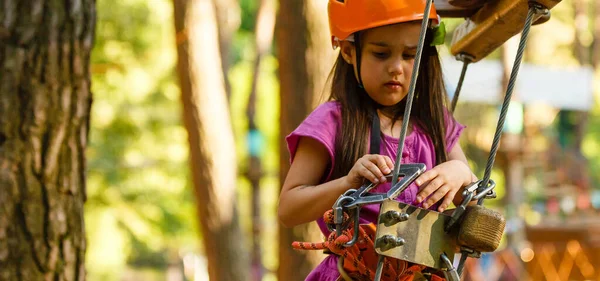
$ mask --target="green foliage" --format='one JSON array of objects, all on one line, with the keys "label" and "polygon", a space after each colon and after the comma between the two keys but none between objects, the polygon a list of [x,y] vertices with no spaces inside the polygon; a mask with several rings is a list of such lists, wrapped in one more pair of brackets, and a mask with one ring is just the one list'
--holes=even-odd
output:
[{"label": "green foliage", "polygon": [[194,249],[197,244],[195,209],[188,184],[187,147],[187,134],[181,124],[181,112],[178,89],[174,71],[176,59],[171,2],[167,0],[146,1],[140,0],[101,0],[97,2],[98,18],[95,46],[92,55],[92,74],[94,98],[92,109],[90,140],[87,153],[88,161],[88,201],[86,205],[86,222],[89,244],[87,259],[90,280],[118,280],[121,272],[127,264],[139,266],[165,267],[168,261],[165,252]]},{"label": "green foliage", "polygon": [[[590,173],[593,188],[600,191],[600,173],[594,172],[600,170],[600,104],[598,101],[598,90],[595,91],[596,101],[594,104],[593,109],[590,113],[588,119],[587,130],[582,143],[582,152],[588,160],[588,169]],[[595,80],[595,88],[600,90],[600,72],[596,71]]]},{"label": "green foliage", "polygon": [[252,33],[255,29],[256,17],[257,9],[258,11],[259,1],[253,0],[239,0],[239,4],[241,9],[241,21],[240,32],[248,32]]},{"label": "green foliage", "polygon": [[[86,205],[86,220],[89,245],[87,260],[90,280],[118,280],[128,267],[163,269],[182,252],[197,251],[198,244],[197,219],[189,181],[187,135],[181,123],[181,110],[174,66],[176,61],[171,1],[165,0],[148,2],[140,0],[101,0],[97,3],[98,19],[96,42],[92,57],[94,99],[88,156],[88,201]],[[275,210],[279,188],[277,179],[279,160],[278,126],[273,126],[273,120],[277,120],[279,104],[278,85],[275,73],[278,62],[271,55],[263,60],[258,88],[256,122],[264,137],[262,153],[263,167],[266,174],[261,186],[262,211],[265,224],[263,228],[264,260],[266,266],[273,270],[276,265],[276,244],[271,243],[277,232]],[[241,29],[234,36],[232,55],[235,59],[228,79],[232,81],[231,112],[238,157],[238,174],[243,174],[247,166],[247,151],[246,142],[247,120],[245,113],[251,82],[254,56],[253,41],[254,18],[257,7],[257,2],[244,0],[239,3],[243,9]],[[250,184],[240,175],[238,188],[240,213],[250,213]],[[250,233],[250,216],[241,216],[245,232]]]},{"label": "green foliage", "polygon": [[[278,174],[279,170],[279,127],[277,122],[279,115],[279,86],[276,74],[278,61],[272,56],[266,56],[261,63],[257,90],[255,122],[263,137],[263,142],[260,156],[263,170],[265,175],[260,182],[260,187],[262,226],[261,230],[263,253],[263,262],[265,267],[275,272],[277,264],[277,243],[272,243],[277,234],[276,204],[278,200],[279,190]],[[248,120],[246,116],[246,109],[251,88],[251,80],[253,76],[253,62],[256,51],[252,47],[253,34],[240,31],[237,35],[238,52],[239,62],[231,68],[228,78],[232,86],[230,104],[232,124],[236,141],[236,148],[238,164],[238,201],[240,208],[240,214],[249,214],[240,218],[240,219],[246,233],[251,234],[251,194],[250,183],[242,175],[247,171],[248,163],[248,144],[247,140]]]}]

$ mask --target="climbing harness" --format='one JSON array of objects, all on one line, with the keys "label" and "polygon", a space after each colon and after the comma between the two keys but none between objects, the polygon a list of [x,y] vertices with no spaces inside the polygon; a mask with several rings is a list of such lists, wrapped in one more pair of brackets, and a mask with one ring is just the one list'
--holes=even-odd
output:
[{"label": "climbing harness", "polygon": [[[490,178],[502,131],[531,26],[536,20],[549,18],[549,10],[561,0],[542,0],[538,2],[517,0],[497,0],[503,13],[494,18],[493,7],[483,6],[478,14],[482,18],[479,23],[482,29],[490,28],[485,16],[497,21],[502,17],[515,17],[509,10],[527,7],[527,14],[515,60],[500,113],[483,178],[465,187],[461,204],[449,214],[420,208],[393,200],[402,192],[426,169],[423,163],[400,164],[409,121],[419,68],[433,0],[426,0],[415,59],[403,117],[396,161],[392,174],[385,177],[392,182],[388,193],[370,193],[378,184],[368,183],[357,189],[350,189],[340,196],[329,211],[325,213],[324,219],[331,232],[326,242],[318,243],[294,242],[293,247],[297,249],[314,250],[324,250],[339,256],[338,269],[344,280],[397,280],[408,281],[424,270],[431,269],[439,274],[427,273],[429,280],[440,280],[459,281],[467,257],[479,258],[483,252],[492,252],[497,249],[505,227],[505,220],[499,213],[483,207],[484,200],[496,197],[494,181]],[[456,106],[468,66],[484,57],[512,35],[513,30],[505,22],[501,22],[504,33],[495,37],[496,42],[486,49],[473,46],[473,36],[467,34],[453,46],[453,54],[464,63],[451,106],[452,113]],[[361,225],[359,221],[361,206],[379,204],[380,210],[377,224]],[[461,257],[456,268],[452,265],[455,252],[461,252]],[[478,204],[470,205],[474,200]]]}]

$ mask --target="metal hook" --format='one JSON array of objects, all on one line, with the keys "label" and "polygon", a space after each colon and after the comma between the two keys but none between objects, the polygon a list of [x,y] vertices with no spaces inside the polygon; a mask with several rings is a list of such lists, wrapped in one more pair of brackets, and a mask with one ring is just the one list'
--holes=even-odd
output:
[{"label": "metal hook", "polygon": [[345,247],[350,247],[354,245],[358,240],[360,223],[359,218],[360,220],[360,213],[358,208],[355,212],[354,223],[354,228],[352,240],[344,244]]},{"label": "metal hook", "polygon": [[453,265],[452,261],[447,257],[445,253],[443,253],[440,257],[440,258],[445,266],[442,270],[447,281],[460,281],[460,277]]}]

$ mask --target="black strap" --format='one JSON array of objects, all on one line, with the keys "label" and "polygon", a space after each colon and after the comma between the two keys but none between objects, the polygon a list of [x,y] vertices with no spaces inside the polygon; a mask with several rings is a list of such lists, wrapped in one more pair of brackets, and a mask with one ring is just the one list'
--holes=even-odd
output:
[{"label": "black strap", "polygon": [[[381,133],[380,126],[380,122],[377,111],[375,109],[372,115],[371,137],[370,144],[370,154],[380,154]],[[358,79],[359,87],[363,88],[361,76],[361,55],[360,36],[360,32],[354,33],[355,39],[356,58]]]},{"label": "black strap", "polygon": [[380,152],[381,134],[380,125],[380,121],[376,109],[373,113],[372,122],[371,132],[370,143],[370,154],[379,154]]}]

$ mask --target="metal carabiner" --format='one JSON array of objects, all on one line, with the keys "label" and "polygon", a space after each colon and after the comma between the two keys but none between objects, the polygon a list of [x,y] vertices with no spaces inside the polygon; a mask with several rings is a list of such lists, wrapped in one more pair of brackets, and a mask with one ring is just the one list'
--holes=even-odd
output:
[{"label": "metal carabiner", "polygon": [[493,180],[489,179],[488,186],[482,189],[481,193],[475,194],[476,191],[480,188],[479,186],[483,180],[479,180],[468,185],[463,192],[463,200],[459,206],[455,209],[449,221],[445,227],[445,231],[449,232],[452,228],[459,220],[465,211],[469,203],[474,200],[478,200],[482,198],[495,198],[496,195],[493,189],[497,186]]},{"label": "metal carabiner", "polygon": [[442,270],[444,274],[445,279],[449,281],[460,281],[460,277],[456,269],[453,265],[452,261],[447,257],[445,253],[443,253],[440,257],[440,258],[445,266]]},{"label": "metal carabiner", "polygon": [[347,195],[356,190],[348,190],[342,195],[337,199],[333,206],[334,219],[334,223],[336,232],[336,235],[339,236],[342,234],[344,221],[344,202],[350,202],[354,201],[354,198]]},{"label": "metal carabiner", "polygon": [[345,247],[350,247],[354,245],[358,240],[360,224],[360,214],[359,210],[361,209],[356,209],[355,211],[354,224],[353,235],[351,241],[348,242],[343,245]]}]

